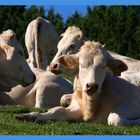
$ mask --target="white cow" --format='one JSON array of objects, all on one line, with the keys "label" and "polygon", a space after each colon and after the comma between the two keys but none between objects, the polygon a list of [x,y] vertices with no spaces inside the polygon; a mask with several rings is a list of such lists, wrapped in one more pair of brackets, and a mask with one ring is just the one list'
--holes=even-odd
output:
[{"label": "white cow", "polygon": [[[87,39],[85,37],[83,33],[80,29],[80,28],[73,26],[69,27],[68,27],[66,31],[61,35],[62,37],[63,38],[59,41],[58,46],[58,51],[51,63],[50,68],[51,71],[55,73],[55,72],[57,73],[62,70],[63,70],[63,73],[67,74],[65,75],[69,74],[68,71],[64,70],[63,69],[59,63],[58,62],[58,58],[63,55],[65,55],[74,54],[78,52],[81,47]],[[130,71],[137,72],[140,70],[140,61],[138,60],[133,59],[129,57],[123,56],[119,54],[109,51],[108,51],[111,56],[117,59],[119,59],[126,63],[128,67],[129,72]]]},{"label": "white cow", "polygon": [[10,92],[1,94],[0,104],[4,105],[8,104],[15,105],[21,105],[35,107],[39,108],[43,107],[44,108],[48,108],[60,105],[60,100],[61,98],[64,94],[73,92],[73,88],[72,84],[63,78],[52,73],[48,71],[44,71],[40,69],[35,69],[34,67],[34,70],[33,70],[37,78],[36,77],[36,82],[26,87],[19,85],[13,88]]},{"label": "white cow", "polygon": [[[67,68],[66,67],[64,68],[62,64],[59,63],[59,57],[63,55],[75,54],[79,50],[86,40],[86,39],[83,33],[80,29],[80,28],[73,26],[69,27],[68,27],[66,31],[62,34],[62,39],[59,41],[58,46],[58,51],[51,63],[50,67],[49,67],[51,71],[55,73],[56,74],[63,72],[66,75],[70,75],[68,76],[75,75],[76,72],[77,73],[78,68],[77,68],[70,70]],[[126,71],[122,72],[120,77],[126,80],[139,87],[140,87],[140,72],[139,74],[140,68],[140,61],[138,60],[133,59],[129,57],[123,56],[119,54],[112,52],[108,51],[109,54],[113,57],[117,59],[119,59],[126,63],[128,68]],[[61,105],[65,107],[69,105],[71,100],[72,94],[69,94],[62,96],[61,101]]]},{"label": "white cow", "polygon": [[[86,40],[83,33],[82,32],[78,27],[72,26],[73,27],[68,27],[68,29],[62,34],[63,38],[59,41],[58,46],[58,51],[51,63],[50,68],[51,71],[57,74],[62,72],[67,75],[75,74],[77,70],[76,69],[70,70],[66,68],[64,70],[64,67],[58,62],[58,58],[63,55],[75,54],[80,48],[84,43]],[[140,86],[140,77],[139,73],[140,69],[140,61],[138,60],[133,59],[129,57],[123,56],[113,52],[108,51],[111,56],[117,59],[119,59],[126,63],[128,67],[128,70],[121,73],[121,76],[122,78],[127,80],[138,86]],[[134,74],[138,76],[135,76],[132,74],[130,76],[130,72],[131,73],[136,73]],[[131,80],[127,78],[129,74],[130,78],[131,76]]]},{"label": "white cow", "polygon": [[111,70],[118,69],[118,74],[127,69],[127,66],[121,60],[113,59],[101,44],[97,42],[91,42],[89,41],[84,44],[80,50],[80,52],[74,55],[67,55],[59,57],[59,62],[63,64],[66,67],[72,69],[78,65],[79,71],[77,74],[77,81],[75,87],[77,87],[74,92],[72,98],[70,105],[66,108],[60,106],[52,108],[48,112],[44,113],[33,112],[21,115],[16,117],[17,119],[22,120],[46,121],[49,120],[80,120],[98,122],[102,122],[107,123],[110,125],[136,125],[140,124],[140,89],[132,84],[123,79],[113,75]]},{"label": "white cow", "polygon": [[8,91],[12,89],[11,88],[19,84],[23,84],[21,85],[26,86],[34,82],[35,80],[35,76],[29,67],[25,59],[15,48],[10,46],[6,44],[1,46],[0,47],[0,92],[4,91]]},{"label": "white cow", "polygon": [[40,17],[38,17],[38,18],[30,22],[27,28],[25,36],[25,42],[29,56],[29,57],[28,61],[31,66],[31,67],[40,68],[45,70],[47,66],[50,62],[57,51],[57,46],[59,39],[59,37],[55,29],[51,23],[47,20],[44,19]]},{"label": "white cow", "polygon": [[[44,72],[46,71],[40,69],[32,68],[32,69],[35,74],[37,78],[36,82],[26,87],[24,87],[21,85],[19,85],[13,88],[12,89],[10,92],[6,93],[1,93],[0,104],[4,104],[2,105],[9,104],[22,105],[36,107],[43,107],[47,108],[55,106],[60,104],[60,97],[66,93],[71,93],[73,90],[72,84],[63,78],[59,76],[57,76],[52,73],[48,71]],[[10,29],[5,31],[0,35],[0,44],[3,45],[7,43],[9,43],[13,47],[23,56],[22,47],[18,41],[17,41],[15,33],[11,30]]]}]

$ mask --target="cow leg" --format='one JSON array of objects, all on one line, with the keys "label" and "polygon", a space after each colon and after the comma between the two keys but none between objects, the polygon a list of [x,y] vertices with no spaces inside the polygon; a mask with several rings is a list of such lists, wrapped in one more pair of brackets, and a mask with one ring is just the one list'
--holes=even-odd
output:
[{"label": "cow leg", "polygon": [[69,107],[65,108],[60,106],[52,108],[49,110],[47,111],[49,112],[43,113],[33,112],[25,114],[18,116],[16,116],[16,119],[21,120],[27,120],[41,122],[41,121],[54,120],[59,120],[63,121],[66,120],[64,121],[69,120],[78,120],[82,118],[82,114],[79,103],[75,100],[72,100],[71,105]]},{"label": "cow leg", "polygon": [[60,102],[61,106],[66,107],[68,107],[70,104],[72,99],[72,95],[74,94],[66,94],[62,96]]},{"label": "cow leg", "polygon": [[108,119],[108,124],[111,125],[116,125],[114,126],[121,125],[140,125],[140,109],[136,109],[138,108],[135,106],[123,105],[125,106],[120,106],[111,113],[109,114]]},{"label": "cow leg", "polygon": [[43,102],[43,94],[44,90],[42,89],[43,90],[37,89],[36,92],[35,103],[35,107],[38,108],[44,107]]}]

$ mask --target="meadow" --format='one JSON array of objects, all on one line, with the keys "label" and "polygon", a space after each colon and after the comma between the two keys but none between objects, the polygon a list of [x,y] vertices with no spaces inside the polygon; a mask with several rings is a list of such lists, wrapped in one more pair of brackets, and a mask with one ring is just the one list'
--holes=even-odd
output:
[{"label": "meadow", "polygon": [[109,126],[106,124],[97,123],[93,122],[84,122],[80,121],[72,122],[74,121],[69,122],[55,121],[49,121],[40,123],[34,122],[33,122],[23,121],[25,122],[17,121],[15,118],[16,115],[29,112],[34,111],[44,112],[48,110],[44,109],[38,109],[29,107],[19,106],[13,106],[7,105],[5,106],[0,106],[0,134],[3,135],[140,135],[140,126],[116,126],[118,127],[113,126]]}]

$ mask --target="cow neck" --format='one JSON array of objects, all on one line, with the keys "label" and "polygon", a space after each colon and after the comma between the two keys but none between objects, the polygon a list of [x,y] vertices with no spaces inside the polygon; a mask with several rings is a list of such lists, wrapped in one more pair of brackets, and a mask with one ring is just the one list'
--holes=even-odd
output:
[{"label": "cow neck", "polygon": [[99,94],[97,94],[90,96],[86,94],[88,93],[82,92],[82,97],[84,114],[85,115],[89,116],[88,120],[92,120],[95,121],[96,114],[99,107]]}]

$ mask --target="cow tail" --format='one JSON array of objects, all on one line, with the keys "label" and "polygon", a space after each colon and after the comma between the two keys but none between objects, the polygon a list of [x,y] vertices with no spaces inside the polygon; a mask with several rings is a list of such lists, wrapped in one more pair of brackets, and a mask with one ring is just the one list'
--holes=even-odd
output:
[{"label": "cow tail", "polygon": [[37,67],[38,68],[40,68],[40,56],[39,43],[38,42],[39,38],[38,35],[39,37],[39,32],[40,20],[41,19],[37,18],[35,26],[35,59]]}]

